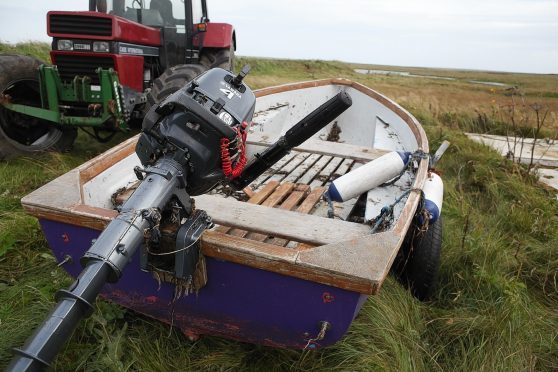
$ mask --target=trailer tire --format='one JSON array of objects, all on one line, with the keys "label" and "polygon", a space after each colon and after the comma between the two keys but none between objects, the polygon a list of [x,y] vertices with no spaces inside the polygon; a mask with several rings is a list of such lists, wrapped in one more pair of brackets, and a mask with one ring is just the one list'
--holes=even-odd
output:
[{"label": "trailer tire", "polygon": [[421,301],[425,301],[431,298],[436,287],[438,273],[440,264],[440,260],[442,239],[442,216],[440,215],[437,221],[429,226],[428,230],[421,236],[414,233],[418,230],[414,225],[410,227],[393,265],[392,271],[400,282],[409,289],[414,296]]},{"label": "trailer tire", "polygon": [[[51,150],[64,151],[70,150],[77,135],[77,128],[63,128],[53,123],[9,110],[0,105],[0,161],[19,155],[30,154]],[[38,77],[38,66],[44,63],[39,60],[29,56],[1,54],[0,59],[0,94],[5,94],[11,103],[28,105],[36,107],[41,107],[40,93]]]},{"label": "trailer tire", "polygon": [[204,65],[209,69],[218,67],[229,71],[233,71],[234,67],[234,61],[235,57],[234,50],[234,46],[231,42],[231,46],[228,48],[224,48],[220,49],[216,48],[205,48],[202,52],[200,58],[200,64]]},{"label": "trailer tire", "polygon": [[189,82],[202,73],[207,70],[206,67],[200,64],[185,64],[183,65],[177,65],[168,69],[156,79],[154,80],[153,85],[147,96],[147,102],[145,106],[144,113],[147,113],[152,106],[162,101],[171,94],[177,91],[183,87]]}]

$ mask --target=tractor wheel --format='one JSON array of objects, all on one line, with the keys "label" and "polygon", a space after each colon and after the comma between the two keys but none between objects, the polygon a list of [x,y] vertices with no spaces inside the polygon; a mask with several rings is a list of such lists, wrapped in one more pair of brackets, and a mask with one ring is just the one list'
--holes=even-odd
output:
[{"label": "tractor wheel", "polygon": [[[7,109],[0,105],[0,160],[19,155],[35,153],[50,150],[65,151],[70,149],[77,135],[77,130],[73,128],[64,129],[51,122],[15,112]],[[10,103],[41,107],[41,102],[37,68],[42,62],[32,57],[16,55],[0,55],[0,97],[9,101]]]},{"label": "tractor wheel", "polygon": [[231,44],[230,48],[226,49],[208,48],[204,49],[200,57],[200,63],[205,66],[209,69],[217,67],[222,68],[229,71],[233,71],[234,67],[234,45]]},{"label": "tractor wheel", "polygon": [[439,270],[442,238],[442,216],[440,215],[438,219],[434,224],[430,225],[426,233],[420,235],[416,235],[417,229],[414,225],[410,227],[408,232],[392,267],[392,271],[401,283],[407,287],[416,298],[422,301],[428,300],[432,295],[436,286],[437,276]]},{"label": "tractor wheel", "polygon": [[150,91],[147,95],[147,102],[144,111],[146,114],[152,106],[164,100],[168,96],[185,86],[189,82],[206,70],[205,66],[198,64],[187,64],[183,65],[174,66],[168,69],[156,79],[154,80],[153,85]]}]

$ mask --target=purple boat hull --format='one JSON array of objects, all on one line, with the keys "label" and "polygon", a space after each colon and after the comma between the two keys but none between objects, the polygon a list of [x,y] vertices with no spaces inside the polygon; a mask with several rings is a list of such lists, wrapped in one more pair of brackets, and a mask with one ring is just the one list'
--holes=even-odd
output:
[{"label": "purple boat hull", "polygon": [[[318,283],[208,257],[206,261],[209,281],[198,293],[180,298],[173,304],[174,286],[166,283],[159,284],[151,274],[140,270],[139,253],[126,268],[120,281],[115,284],[106,284],[103,293],[104,297],[124,307],[178,327],[187,335],[193,337],[205,334],[271,346],[302,349],[308,347],[313,349],[330,345],[342,338],[368,296],[358,293]],[[68,256],[73,259],[63,266],[74,278],[83,270],[78,261],[101,231],[68,224],[41,219],[40,224],[50,247],[60,263]],[[327,321],[331,326],[324,339],[317,342],[308,342],[317,336],[322,321]]]}]

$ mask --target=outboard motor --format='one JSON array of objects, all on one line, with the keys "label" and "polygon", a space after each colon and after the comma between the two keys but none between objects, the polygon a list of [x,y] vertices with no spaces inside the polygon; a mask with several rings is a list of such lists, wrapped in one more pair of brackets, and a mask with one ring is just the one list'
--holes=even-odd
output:
[{"label": "outboard motor", "polygon": [[[8,367],[8,371],[25,371],[42,370],[49,365],[82,318],[91,314],[94,309],[93,304],[105,283],[118,281],[137,249],[141,247],[141,265],[143,270],[157,273],[159,277],[182,288],[185,293],[199,288],[197,271],[200,265],[200,239],[204,231],[212,226],[211,218],[205,211],[195,209],[192,196],[203,194],[220,184],[228,184],[239,190],[265,171],[294,147],[303,142],[333,120],[351,105],[351,98],[343,91],[311,113],[292,128],[275,144],[247,164],[245,148],[247,130],[255,109],[255,94],[242,81],[249,71],[247,66],[236,76],[222,69],[209,70],[150,110],[144,120],[141,135],[136,147],[136,152],[143,166],[133,169],[141,183],[125,203],[119,209],[119,214],[100,235],[81,260],[84,269],[68,290],[60,290],[56,296],[58,303],[46,320],[27,341],[23,348],[14,350],[16,355]],[[174,233],[171,244],[165,244],[161,231],[161,225],[171,226]]]}]

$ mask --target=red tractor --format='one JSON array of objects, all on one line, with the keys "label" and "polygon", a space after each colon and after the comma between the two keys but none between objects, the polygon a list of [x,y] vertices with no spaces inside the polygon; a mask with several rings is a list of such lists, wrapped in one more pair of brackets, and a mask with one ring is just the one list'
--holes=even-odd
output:
[{"label": "red tractor", "polygon": [[205,70],[216,67],[232,70],[236,45],[236,36],[232,25],[223,23],[211,23],[208,17],[206,0],[89,0],[89,11],[78,12],[52,11],[48,13],[48,35],[53,38],[51,56],[52,66],[47,66],[32,57],[12,55],[0,55],[0,159],[13,155],[54,149],[65,150],[71,147],[77,135],[77,128],[81,127],[102,142],[117,132],[128,129],[131,121],[141,120],[151,105],[159,102]]}]

